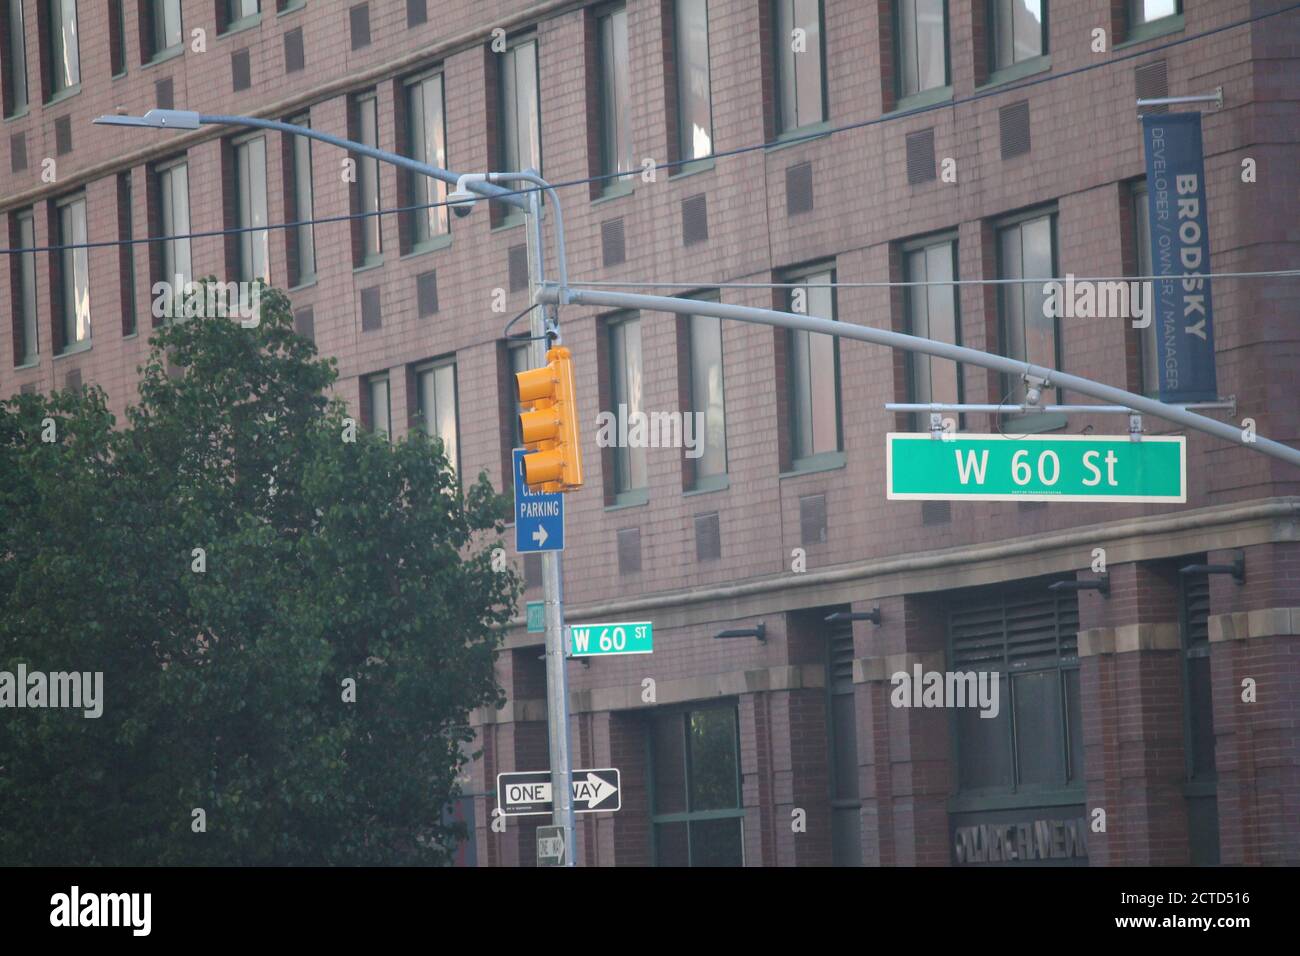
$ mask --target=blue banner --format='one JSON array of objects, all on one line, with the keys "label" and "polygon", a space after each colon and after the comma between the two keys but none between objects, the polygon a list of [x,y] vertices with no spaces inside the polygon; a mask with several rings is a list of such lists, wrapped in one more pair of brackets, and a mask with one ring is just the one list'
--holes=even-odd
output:
[{"label": "blue banner", "polygon": [[1150,313],[1158,355],[1160,400],[1169,404],[1218,400],[1210,283],[1203,275],[1211,271],[1200,113],[1142,116],[1147,176],[1152,275],[1172,278],[1153,280]]}]

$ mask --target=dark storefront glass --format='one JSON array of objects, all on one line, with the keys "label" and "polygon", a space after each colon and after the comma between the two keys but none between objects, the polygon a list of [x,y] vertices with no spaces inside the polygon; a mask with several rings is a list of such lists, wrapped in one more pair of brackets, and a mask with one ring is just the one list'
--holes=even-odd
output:
[{"label": "dark storefront glass", "polygon": [[686,711],[672,711],[654,716],[651,726],[651,815],[656,866],[743,866],[743,809],[741,805],[737,713],[733,704]]}]

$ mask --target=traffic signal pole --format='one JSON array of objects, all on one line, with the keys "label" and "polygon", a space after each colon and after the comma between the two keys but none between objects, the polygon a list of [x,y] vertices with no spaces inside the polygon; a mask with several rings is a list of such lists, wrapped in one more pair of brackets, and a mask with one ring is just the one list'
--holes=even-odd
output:
[{"label": "traffic signal pole", "polygon": [[1179,405],[1168,404],[1089,379],[983,351],[880,328],[767,309],[684,298],[574,288],[548,283],[539,295],[541,302],[557,302],[593,307],[716,317],[854,339],[905,351],[918,352],[1019,376],[1043,389],[1051,387],[1064,388],[1217,437],[1240,446],[1300,467],[1300,450],[1232,425],[1193,412]]},{"label": "traffic signal pole", "polygon": [[[547,694],[547,715],[553,806],[553,825],[564,828],[564,866],[574,866],[575,818],[572,797],[572,772],[567,665],[563,637],[562,551],[545,551],[541,553],[542,566],[545,632],[544,638]],[[527,214],[527,250],[530,286],[530,301],[538,304],[538,295],[545,281],[545,249],[542,236],[542,191],[534,190],[524,194],[529,203]],[[531,346],[531,367],[540,368],[547,365],[548,331],[558,329],[557,303],[539,304],[530,314]]]}]

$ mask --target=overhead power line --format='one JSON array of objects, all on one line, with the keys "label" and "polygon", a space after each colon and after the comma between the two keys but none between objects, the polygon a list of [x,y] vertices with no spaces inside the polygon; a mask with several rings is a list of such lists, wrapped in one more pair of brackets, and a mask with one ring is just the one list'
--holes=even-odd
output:
[{"label": "overhead power line", "polygon": [[[1070,69],[1000,85],[958,98],[820,130],[805,135],[758,143],[716,152],[705,157],[656,163],[653,170],[671,170],[703,161],[715,161],[771,148],[824,138],[836,134],[907,119],[939,110],[951,109],[993,97],[1072,77],[1198,41],[1227,31],[1300,10],[1300,1],[1281,8],[1256,14],[1193,34]],[[34,247],[0,248],[0,255],[111,247],[186,239],[220,237],[267,230],[291,229],[309,225],[326,224],[423,210],[451,205],[446,201],[256,226],[235,227],[165,236],[154,236],[73,244],[56,244]],[[557,189],[632,179],[643,174],[642,170],[604,174],[554,183],[551,187]],[[522,195],[540,191],[540,187],[531,186],[502,192],[498,195]]]}]

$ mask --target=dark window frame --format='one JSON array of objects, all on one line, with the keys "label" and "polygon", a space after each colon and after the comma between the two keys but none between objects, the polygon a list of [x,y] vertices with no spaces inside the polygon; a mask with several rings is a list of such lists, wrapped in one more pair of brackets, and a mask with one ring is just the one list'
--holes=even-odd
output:
[{"label": "dark window frame", "polygon": [[[786,82],[792,79],[782,67],[785,62],[784,51],[789,48],[790,37],[784,36],[779,28],[780,16],[777,5],[793,5],[796,0],[770,0],[772,8],[772,46],[774,85],[772,103],[773,127],[778,138],[790,137],[818,128],[829,121],[829,74],[827,52],[825,4],[824,0],[818,0],[818,42],[821,115],[818,119],[802,123],[788,123],[782,109],[782,90]],[[793,22],[793,10],[791,16]]]},{"label": "dark window frame", "polygon": [[[951,246],[953,280],[960,281],[960,253],[959,236],[957,230],[948,230],[903,241],[899,246],[903,279],[907,282],[915,281],[909,266],[910,254],[944,244]],[[920,353],[910,352],[905,363],[907,400],[911,403],[931,403],[933,392],[924,397],[919,396],[916,378],[916,366],[919,361],[949,361]],[[908,334],[917,334],[913,322],[912,304],[918,292],[916,287],[904,286],[902,301],[904,315],[903,330]],[[962,346],[962,317],[960,295],[960,286],[954,285],[952,291],[954,318],[954,345]],[[954,362],[956,369],[957,404],[965,403],[964,377],[966,368],[962,362]],[[918,431],[929,431],[929,413],[913,413],[913,428]],[[965,415],[958,413],[956,419],[958,431],[964,429]]]},{"label": "dark window frame", "polygon": [[[826,465],[836,465],[843,462],[845,451],[843,412],[841,344],[839,336],[832,336],[834,372],[835,424],[835,448],[821,452],[813,451],[806,455],[799,454],[801,434],[798,426],[799,398],[793,364],[795,336],[801,334],[813,335],[823,333],[802,333],[788,329],[784,331],[784,352],[783,357],[786,386],[786,415],[782,425],[788,438],[790,472],[817,470]],[[823,272],[827,273],[830,286],[832,321],[838,321],[838,269],[834,259],[782,271],[782,283],[802,284]],[[794,287],[784,289],[784,309],[793,312]],[[810,390],[808,406],[812,407],[812,394]],[[802,314],[815,315],[809,308]]]}]

